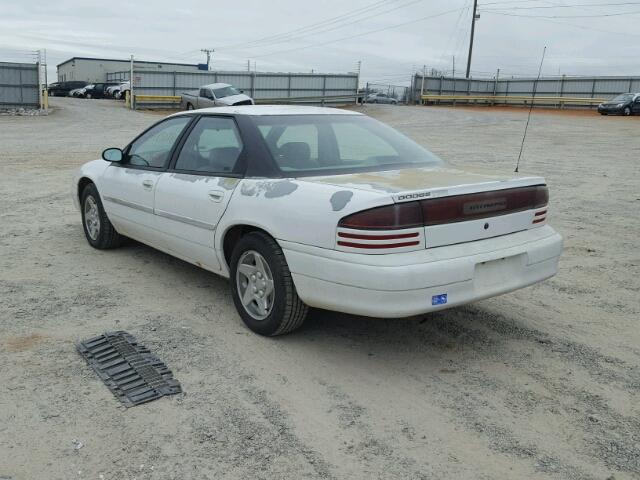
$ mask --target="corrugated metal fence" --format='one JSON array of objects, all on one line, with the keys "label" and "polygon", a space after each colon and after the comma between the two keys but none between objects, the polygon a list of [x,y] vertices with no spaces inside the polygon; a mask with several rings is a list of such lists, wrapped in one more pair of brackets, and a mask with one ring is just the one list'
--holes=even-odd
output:
[{"label": "corrugated metal fence", "polygon": [[32,108],[39,108],[38,70],[38,64],[32,64],[4,62],[0,62],[0,108],[17,108],[21,107]]},{"label": "corrugated metal fence", "polygon": [[[147,95],[179,95],[183,93],[197,93],[200,86],[220,82],[230,84],[241,90],[255,99],[338,96],[343,95],[355,95],[357,91],[358,76],[354,74],[318,74],[288,73],[245,72],[164,72],[138,70],[134,72],[134,89],[136,94]],[[107,73],[107,81],[129,80],[129,72]]]},{"label": "corrugated metal fence", "polygon": [[[640,92],[640,77],[576,77],[563,76],[551,78],[544,77],[539,80],[536,90],[536,95],[545,95],[557,97],[608,98],[625,92]],[[494,95],[515,96],[532,95],[534,90],[535,78],[475,79],[424,76],[424,94],[439,95]],[[416,74],[413,79],[412,98],[415,102],[419,101],[423,83],[421,74]]]}]

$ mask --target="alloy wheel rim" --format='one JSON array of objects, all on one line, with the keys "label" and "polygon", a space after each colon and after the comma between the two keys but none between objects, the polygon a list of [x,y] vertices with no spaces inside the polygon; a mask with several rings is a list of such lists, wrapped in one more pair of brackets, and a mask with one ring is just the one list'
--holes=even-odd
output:
[{"label": "alloy wheel rim", "polygon": [[98,208],[97,203],[92,196],[87,196],[85,201],[84,210],[85,224],[87,232],[90,238],[95,241],[98,238],[100,229],[100,220]]},{"label": "alloy wheel rim", "polygon": [[254,250],[248,250],[242,254],[238,262],[236,273],[236,288],[241,302],[246,312],[253,318],[259,321],[264,320],[271,312],[273,308],[275,296],[273,277],[270,267],[262,255]]}]

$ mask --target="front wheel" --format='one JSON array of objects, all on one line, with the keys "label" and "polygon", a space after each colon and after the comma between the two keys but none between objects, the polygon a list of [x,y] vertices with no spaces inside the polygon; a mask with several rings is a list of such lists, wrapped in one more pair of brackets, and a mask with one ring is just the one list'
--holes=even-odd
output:
[{"label": "front wheel", "polygon": [[268,336],[274,336],[288,333],[300,327],[304,321],[308,308],[298,296],[283,252],[273,238],[261,232],[252,232],[241,238],[232,253],[230,265],[232,296],[237,310],[246,325],[256,333]]},{"label": "front wheel", "polygon": [[110,222],[104,209],[97,189],[93,183],[86,185],[81,196],[81,210],[83,227],[86,238],[89,244],[96,249],[109,249],[117,247],[122,243],[122,238]]},{"label": "front wheel", "polygon": [[194,106],[190,103],[187,103],[187,110],[194,110]]},{"label": "front wheel", "polygon": [[629,116],[631,115],[631,111],[630,107],[625,107],[623,113],[625,116]]}]

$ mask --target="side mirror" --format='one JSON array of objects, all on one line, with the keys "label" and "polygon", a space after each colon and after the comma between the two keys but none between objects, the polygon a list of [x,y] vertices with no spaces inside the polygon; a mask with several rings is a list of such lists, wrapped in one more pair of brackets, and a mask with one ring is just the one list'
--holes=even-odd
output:
[{"label": "side mirror", "polygon": [[123,151],[119,148],[107,148],[102,153],[102,158],[107,161],[112,162],[121,162],[123,159]]}]

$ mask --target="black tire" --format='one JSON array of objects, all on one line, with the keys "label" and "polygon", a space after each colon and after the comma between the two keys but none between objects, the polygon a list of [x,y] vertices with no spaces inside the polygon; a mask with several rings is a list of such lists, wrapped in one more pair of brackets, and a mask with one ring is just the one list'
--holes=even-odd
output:
[{"label": "black tire", "polygon": [[599,113],[603,116],[606,116],[607,114],[608,113],[601,112]]},{"label": "black tire", "polygon": [[624,116],[630,116],[631,114],[631,110],[628,106],[624,108],[623,113]]},{"label": "black tire", "polygon": [[[298,296],[284,254],[274,239],[262,232],[251,232],[240,239],[235,247],[231,256],[230,267],[230,277],[233,300],[237,310],[242,319],[249,329],[258,334],[268,336],[275,336],[290,333],[302,325],[306,317],[308,308]],[[239,260],[245,253],[252,251],[259,253],[267,263],[273,278],[274,290],[273,305],[268,315],[262,320],[255,319],[246,309],[242,302],[238,289],[237,272]]]},{"label": "black tire", "polygon": [[[109,220],[101,202],[100,196],[96,187],[93,183],[89,183],[84,189],[81,195],[81,200],[80,204],[81,208],[82,224],[86,239],[91,246],[97,249],[110,249],[118,247],[122,244],[123,238],[115,229]],[[93,201],[98,211],[99,222],[97,235],[93,238],[88,229],[86,218],[87,202]]]},{"label": "black tire", "polygon": [[85,98],[90,99],[92,98],[92,94],[90,93],[86,93],[84,97]]},{"label": "black tire", "polygon": [[194,106],[191,103],[187,103],[187,108],[185,109],[190,110],[194,110]]}]

